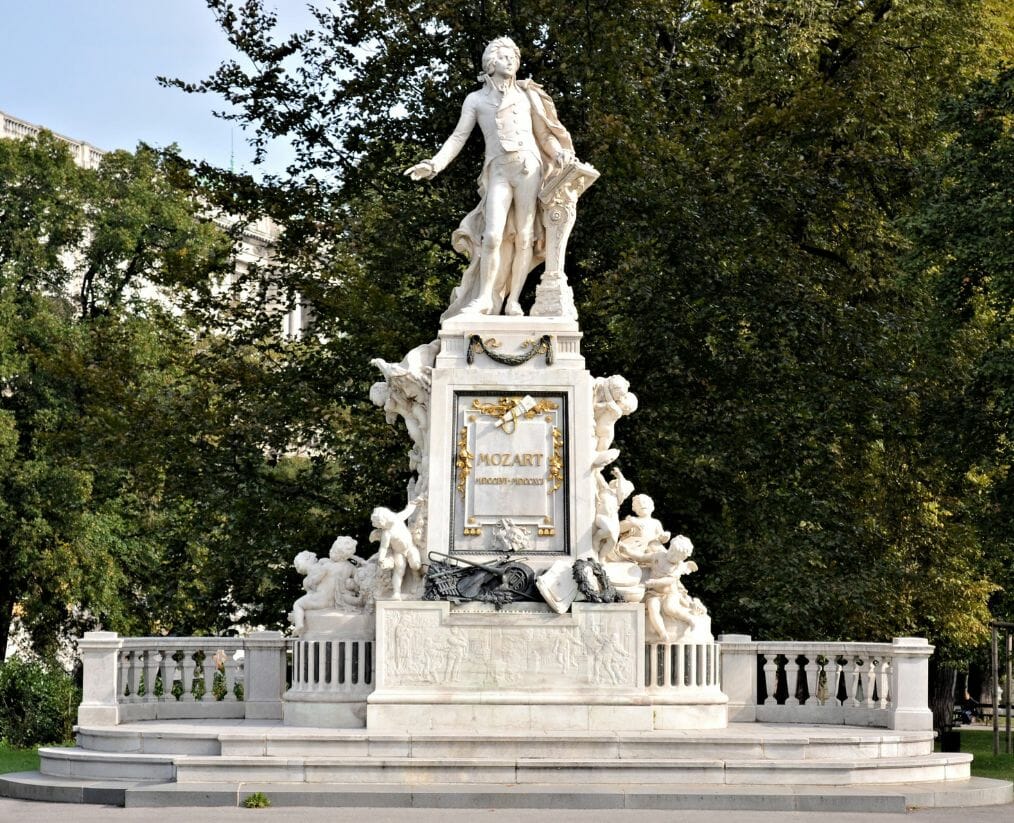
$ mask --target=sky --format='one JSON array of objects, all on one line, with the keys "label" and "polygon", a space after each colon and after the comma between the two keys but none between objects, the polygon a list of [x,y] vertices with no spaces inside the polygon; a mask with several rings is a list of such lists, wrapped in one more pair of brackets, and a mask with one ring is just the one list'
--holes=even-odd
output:
[{"label": "sky", "polygon": [[[234,54],[202,0],[0,0],[0,111],[106,150],[135,148],[140,140],[159,147],[176,142],[185,156],[228,167],[232,157],[236,170],[258,171],[250,163],[253,153],[238,126],[212,116],[212,109],[222,107],[219,99],[160,87],[154,78],[161,75],[197,82]],[[275,6],[282,15],[300,15],[303,0],[277,0]],[[268,171],[281,170],[287,158],[283,147],[269,157]]]}]

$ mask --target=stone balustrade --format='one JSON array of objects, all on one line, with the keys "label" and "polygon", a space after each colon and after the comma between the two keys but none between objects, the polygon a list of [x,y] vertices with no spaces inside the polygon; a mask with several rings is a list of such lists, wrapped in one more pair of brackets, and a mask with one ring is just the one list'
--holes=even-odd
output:
[{"label": "stone balustrade", "polygon": [[78,715],[78,724],[109,725],[136,720],[161,719],[234,718],[281,718],[286,666],[286,639],[278,632],[259,632],[246,637],[158,637],[122,638],[111,632],[87,632],[79,644],[84,674],[83,698]]},{"label": "stone balustrade", "polygon": [[645,686],[651,690],[686,690],[720,686],[720,646],[714,642],[662,643],[650,642],[645,645]]},{"label": "stone balustrade", "polygon": [[[109,632],[88,632],[80,643],[84,675],[83,699],[78,716],[78,724],[109,725],[143,719],[271,718],[306,726],[319,712],[308,713],[308,704],[333,703],[342,709],[333,719],[341,726],[365,722],[358,707],[375,688],[376,652],[372,638],[288,640],[279,632],[258,632],[246,637],[124,638]],[[934,648],[921,638],[896,638],[890,643],[794,642],[754,641],[747,635],[721,635],[718,642],[646,643],[644,688],[660,696],[720,687],[729,698],[728,721],[858,725],[908,730],[932,729],[932,714],[928,706],[928,662]],[[291,688],[286,692],[287,646],[292,645]]]},{"label": "stone balustrade", "polygon": [[364,699],[374,688],[374,641],[367,639],[322,639],[318,640],[298,640],[293,643],[292,685],[289,694],[302,693],[350,695]]},{"label": "stone balustrade", "polygon": [[729,697],[729,722],[766,722],[876,726],[894,729],[918,730],[932,728],[932,713],[928,707],[928,662],[934,648],[923,638],[896,638],[890,643],[795,642],[758,642],[745,635],[723,635],[718,638],[722,649],[723,690]]}]

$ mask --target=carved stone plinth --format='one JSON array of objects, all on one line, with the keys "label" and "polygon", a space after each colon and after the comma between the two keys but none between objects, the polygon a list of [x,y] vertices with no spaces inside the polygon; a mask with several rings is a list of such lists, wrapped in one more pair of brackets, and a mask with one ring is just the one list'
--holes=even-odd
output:
[{"label": "carved stone plinth", "polygon": [[432,732],[511,730],[533,732],[612,730],[648,731],[657,728],[724,728],[726,699],[717,686],[717,647],[693,653],[693,659],[701,661],[701,676],[683,686],[665,680],[661,688],[646,688],[644,610],[640,604],[574,604],[570,613],[559,615],[538,604],[515,605],[498,612],[479,604],[456,608],[445,602],[379,602],[377,607],[377,689],[368,698],[368,726],[371,731]]},{"label": "carved stone plinth", "polygon": [[577,320],[577,314],[572,290],[567,281],[564,266],[567,243],[576,220],[576,208],[579,197],[600,175],[591,165],[574,160],[544,183],[540,196],[543,206],[542,214],[546,235],[546,250],[545,271],[536,290],[536,298],[530,314],[534,316],[559,317]]}]

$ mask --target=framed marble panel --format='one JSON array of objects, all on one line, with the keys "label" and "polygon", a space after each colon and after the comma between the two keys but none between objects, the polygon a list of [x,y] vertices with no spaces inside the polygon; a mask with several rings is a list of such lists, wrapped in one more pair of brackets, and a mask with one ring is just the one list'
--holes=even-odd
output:
[{"label": "framed marble panel", "polygon": [[450,554],[488,554],[493,548],[491,541],[493,527],[507,519],[527,535],[527,555],[567,555],[569,542],[568,399],[567,392],[487,392],[463,391],[454,393],[454,418],[456,429],[452,462],[453,503],[450,514]]}]

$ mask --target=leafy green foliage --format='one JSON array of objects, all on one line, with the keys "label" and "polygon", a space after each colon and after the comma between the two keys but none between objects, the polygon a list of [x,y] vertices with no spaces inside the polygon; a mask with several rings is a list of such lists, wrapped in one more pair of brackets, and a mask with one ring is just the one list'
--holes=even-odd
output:
[{"label": "leafy green foliage", "polygon": [[272,805],[268,796],[262,792],[253,792],[246,797],[243,801],[243,807],[248,808],[256,809],[263,808],[267,808]]},{"label": "leafy green foliage", "polygon": [[57,665],[12,657],[0,664],[0,740],[15,748],[51,743],[60,743],[70,740],[81,696],[70,675]]},{"label": "leafy green foliage", "polygon": [[940,310],[926,333],[931,345],[942,354],[938,372],[946,377],[946,400],[935,417],[938,450],[948,457],[967,509],[966,518],[990,550],[987,562],[991,577],[1004,587],[992,604],[999,619],[1014,618],[1014,539],[1014,477],[1011,473],[1014,424],[1014,242],[1014,84],[1014,68],[1006,68],[994,78],[984,79],[945,108],[941,123],[951,138],[943,154],[932,166],[931,195],[912,219],[912,232],[918,243],[913,265],[934,293]]},{"label": "leafy green foliage", "polygon": [[263,151],[275,137],[291,140],[297,157],[287,172],[259,189],[219,176],[222,191],[242,189],[246,203],[283,221],[293,251],[317,250],[316,281],[289,280],[312,299],[324,345],[306,347],[313,372],[335,376],[329,397],[345,418],[320,438],[337,471],[378,502],[398,495],[397,447],[377,426],[377,413],[363,406],[371,356],[393,360],[429,337],[464,264],[449,251],[448,234],[473,203],[473,179],[480,162],[477,139],[435,182],[412,185],[401,170],[431,153],[452,130],[462,98],[474,87],[482,48],[493,36],[508,33],[522,46],[523,68],[551,92],[582,156],[604,173],[585,197],[568,253],[592,372],[625,374],[642,400],[638,413],[619,428],[624,472],[655,497],[662,520],[694,537],[702,571],[695,582],[722,630],[783,637],[867,639],[920,632],[957,649],[981,640],[993,583],[964,485],[954,482],[953,455],[940,446],[938,410],[949,396],[940,347],[923,348],[935,305],[923,279],[908,275],[909,223],[931,181],[931,162],[946,141],[937,112],[1009,47],[1009,10],[991,0],[936,0],[588,3],[575,7],[546,2],[478,4],[440,0],[318,4],[314,29],[282,36],[262,2],[208,1],[238,55],[202,83],[166,82],[225,98]]}]

